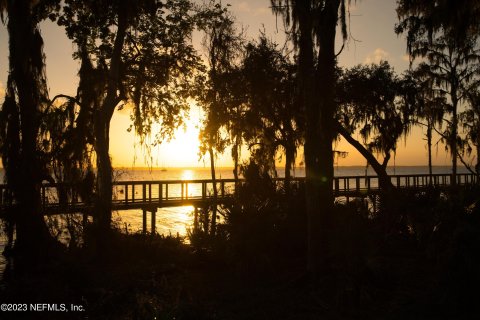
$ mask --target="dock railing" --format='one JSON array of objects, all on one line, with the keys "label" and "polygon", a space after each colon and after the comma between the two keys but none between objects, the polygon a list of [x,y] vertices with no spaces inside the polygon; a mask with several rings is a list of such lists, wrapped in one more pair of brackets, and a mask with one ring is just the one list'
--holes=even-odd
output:
[{"label": "dock railing", "polygon": [[[119,181],[113,183],[113,195],[112,202],[113,208],[117,210],[139,208],[143,206],[162,207],[188,205],[204,202],[213,198],[213,181],[208,179],[199,180],[179,180]],[[66,209],[72,211],[93,206],[90,200],[83,199],[76,186],[71,184],[49,183],[41,186],[42,205],[45,211],[56,209],[60,211]],[[369,175],[367,176],[342,176],[334,177],[332,186],[335,196],[360,196],[380,192],[378,176]],[[439,187],[444,188],[452,185],[452,174],[414,174],[412,175],[391,175],[390,178],[394,186],[400,189],[421,189],[429,187]],[[242,184],[245,180],[225,179],[216,179],[219,200],[230,198],[235,192],[236,182]],[[11,193],[5,185],[0,185],[0,207],[4,208],[13,205]],[[478,175],[462,173],[457,175],[457,182],[458,186],[478,183]],[[290,183],[299,185],[305,182],[304,177],[291,178]],[[275,178],[274,181],[279,189],[285,185],[285,178]]]}]

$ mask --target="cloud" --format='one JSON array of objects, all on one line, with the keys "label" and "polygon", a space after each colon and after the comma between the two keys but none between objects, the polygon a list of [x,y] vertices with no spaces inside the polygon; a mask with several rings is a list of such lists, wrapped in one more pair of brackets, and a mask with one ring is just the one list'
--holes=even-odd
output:
[{"label": "cloud", "polygon": [[380,63],[382,61],[388,60],[388,59],[390,55],[388,52],[381,48],[376,48],[372,53],[368,54],[364,62],[367,64],[375,63],[376,64]]}]

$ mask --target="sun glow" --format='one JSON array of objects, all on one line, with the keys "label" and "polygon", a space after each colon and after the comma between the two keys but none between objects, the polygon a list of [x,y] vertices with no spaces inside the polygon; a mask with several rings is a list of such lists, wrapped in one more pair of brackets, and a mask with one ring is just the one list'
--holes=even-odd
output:
[{"label": "sun glow", "polygon": [[199,156],[199,149],[200,143],[199,139],[200,123],[200,112],[192,108],[190,114],[190,118],[185,121],[185,125],[180,127],[174,132],[172,140],[163,142],[156,147],[152,148],[147,160],[144,154],[144,150],[138,146],[138,139],[134,136],[133,132],[126,132],[131,123],[129,114],[126,112],[115,112],[113,124],[111,128],[111,142],[110,151],[113,157],[113,165],[127,167],[131,166],[140,167],[195,167],[200,165]]},{"label": "sun glow", "polygon": [[188,170],[183,170],[181,177],[181,180],[193,180],[194,178],[194,174],[193,170],[187,169]]},{"label": "sun glow", "polygon": [[162,143],[158,149],[157,158],[157,162],[153,165],[171,167],[186,167],[198,164],[199,160],[199,150],[200,142],[198,138],[199,134],[198,119],[190,119],[187,123],[185,129],[179,128],[176,132],[173,139],[168,142]]}]

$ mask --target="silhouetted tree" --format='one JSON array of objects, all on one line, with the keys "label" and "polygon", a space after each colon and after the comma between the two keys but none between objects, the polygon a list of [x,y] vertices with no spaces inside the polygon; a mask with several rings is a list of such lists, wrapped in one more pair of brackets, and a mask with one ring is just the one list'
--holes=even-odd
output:
[{"label": "silhouetted tree", "polygon": [[[447,126],[442,135],[450,152],[452,159],[452,183],[456,184],[457,164],[457,159],[461,151],[462,139],[458,133],[459,121],[458,117],[460,104],[467,99],[468,93],[473,87],[480,70],[479,65],[480,53],[477,43],[477,33],[472,31],[478,28],[468,24],[464,26],[466,33],[460,36],[457,32],[457,27],[464,23],[456,16],[464,10],[456,6],[452,7],[458,11],[450,11],[449,2],[442,1],[442,5],[433,4],[420,6],[413,3],[401,1],[397,10],[400,21],[396,26],[395,30],[397,34],[406,33],[408,51],[412,60],[419,57],[424,58],[428,61],[423,65],[422,70],[426,75],[434,80],[434,89],[445,93],[448,98],[446,113],[451,115],[450,119],[446,120]],[[478,4],[473,6],[472,10],[478,9]],[[448,18],[447,15],[451,15],[456,18]]]},{"label": "silhouetted tree", "polygon": [[271,0],[273,11],[283,16],[286,25],[292,27],[292,34],[295,46],[298,51],[298,63],[299,103],[305,107],[305,144],[304,148],[306,175],[306,205],[308,220],[308,268],[311,273],[315,273],[321,266],[325,266],[329,256],[329,233],[333,209],[333,154],[332,143],[335,136],[334,115],[336,111],[335,96],[335,66],[336,62],[335,41],[337,24],[340,24],[343,40],[347,38],[346,21],[346,7],[350,1],[342,0],[324,0],[320,1],[304,0],[300,1],[288,0]]},{"label": "silhouetted tree", "polygon": [[[201,145],[199,154],[204,155],[208,152],[210,160],[211,175],[213,187],[213,208],[210,234],[215,235],[217,208],[216,202],[218,190],[216,186],[215,159],[216,153],[224,151],[228,143],[227,135],[222,133],[222,129],[230,122],[228,108],[230,91],[225,76],[233,71],[235,62],[241,42],[241,37],[235,29],[234,20],[228,10],[219,3],[211,1],[208,7],[200,12],[199,26],[205,33],[203,44],[206,51],[209,68],[207,80],[202,83],[203,89],[199,96],[199,100],[206,113],[206,118],[200,134]],[[237,169],[238,165],[238,135],[234,140],[236,150],[233,153],[235,163],[234,174],[238,177]],[[233,127],[232,133],[239,134]]]},{"label": "silhouetted tree", "polygon": [[43,49],[43,43],[38,24],[51,13],[58,9],[58,1],[21,1],[7,0],[0,3],[1,12],[6,14],[9,39],[9,72],[6,89],[6,93],[0,116],[1,153],[7,186],[12,193],[12,201],[15,205],[9,215],[10,223],[16,224],[16,250],[32,255],[45,254],[44,250],[52,242],[43,217],[40,189],[42,181],[48,177],[47,163],[39,151],[40,147],[40,131],[41,115],[49,103]]},{"label": "silhouetted tree", "polygon": [[441,33],[450,34],[451,37],[455,39],[460,46],[469,41],[468,39],[475,35],[479,35],[480,29],[478,19],[480,15],[480,3],[475,0],[440,0],[436,1],[414,0],[399,0],[397,3],[397,13],[401,22],[399,25],[404,27],[408,25],[407,36],[407,44],[410,48],[416,41],[423,38],[432,41],[436,33]]},{"label": "silhouetted tree", "polygon": [[[467,155],[471,155],[472,151],[476,151],[476,162],[473,167],[465,162],[464,163],[467,168],[472,172],[476,173],[477,175],[480,174],[480,105],[480,93],[478,87],[469,92],[468,99],[469,103],[468,108],[459,115],[459,118],[462,126],[466,133],[466,139],[465,143],[467,144],[466,151]],[[461,158],[462,162],[464,160]]]},{"label": "silhouetted tree", "polygon": [[180,0],[163,2],[154,0],[136,1],[117,1],[113,0],[93,1],[67,0],[58,24],[65,26],[68,36],[76,45],[75,58],[81,60],[79,98],[79,102],[82,108],[90,109],[92,117],[97,170],[95,212],[95,222],[99,231],[109,230],[111,219],[112,180],[112,169],[109,151],[109,137],[110,121],[116,109],[128,104],[132,109],[133,128],[140,137],[141,143],[146,143],[152,134],[152,123],[162,122],[160,133],[154,138],[154,142],[159,142],[163,136],[172,134],[174,129],[183,120],[182,111],[187,110],[193,70],[199,63],[196,53],[189,41],[195,21],[190,1]]},{"label": "silhouetted tree", "polygon": [[242,64],[243,83],[245,92],[247,109],[245,120],[244,135],[247,143],[251,145],[251,152],[255,148],[260,148],[262,154],[266,156],[271,169],[276,176],[275,163],[277,154],[281,149],[285,157],[285,167],[286,191],[288,191],[293,168],[298,147],[303,140],[303,111],[296,102],[295,96],[296,80],[295,76],[296,68],[288,59],[283,51],[278,49],[277,45],[268,40],[263,34],[257,43],[249,43],[246,47],[246,52]]},{"label": "silhouetted tree", "polygon": [[437,126],[441,126],[443,123],[443,119],[446,107],[445,108],[446,102],[445,94],[442,92],[434,89],[434,85],[435,79],[428,76],[428,72],[424,72],[425,64],[420,64],[415,70],[406,72],[406,76],[410,79],[415,91],[414,95],[415,113],[415,122],[425,128],[426,132],[425,134],[427,143],[428,159],[429,174],[431,177],[433,173],[432,162],[432,156],[433,134]]},{"label": "silhouetted tree", "polygon": [[60,183],[58,186],[59,197],[61,192],[64,200],[76,201],[79,195],[85,203],[91,203],[93,194],[93,181],[89,181],[94,174],[93,163],[93,146],[94,142],[93,135],[93,128],[91,120],[91,110],[81,107],[77,98],[61,94],[54,97],[42,115],[40,127],[40,136],[41,142],[39,150],[48,163],[50,175],[53,175],[50,182],[54,181]]},{"label": "silhouetted tree", "polygon": [[[398,78],[388,63],[384,61],[377,65],[360,65],[344,71],[339,80],[337,95],[340,106],[338,114],[339,122],[337,129],[342,136],[363,155],[378,175],[380,184],[383,189],[391,189],[393,186],[386,171],[388,163],[396,149],[398,140],[409,132],[412,122],[413,111],[407,97],[412,93],[407,91],[408,82]],[[361,135],[363,144],[356,140],[352,135],[357,132]],[[373,154],[380,154],[384,157],[380,164]]]}]

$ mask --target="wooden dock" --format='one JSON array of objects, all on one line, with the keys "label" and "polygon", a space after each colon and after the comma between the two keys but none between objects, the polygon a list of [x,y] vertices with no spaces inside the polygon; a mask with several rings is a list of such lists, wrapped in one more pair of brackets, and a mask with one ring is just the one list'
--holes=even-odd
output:
[{"label": "wooden dock", "polygon": [[[203,207],[213,200],[213,180],[205,180],[170,180],[148,181],[119,181],[113,183],[113,191],[112,206],[114,210],[142,210],[144,214],[144,225],[145,227],[147,211],[152,214],[153,231],[154,227],[155,214],[159,208],[184,206]],[[84,201],[79,195],[75,186],[66,184],[44,184],[41,188],[43,214],[48,215],[77,213],[90,214],[92,210],[92,204]],[[377,176],[334,176],[333,187],[335,197],[364,197],[381,192]],[[403,189],[420,190],[430,187],[446,188],[452,185],[452,174],[415,174],[413,175],[390,175],[393,186]],[[236,185],[244,183],[244,180],[224,179],[216,179],[216,185],[218,193],[217,203],[221,204],[231,200],[235,192]],[[5,185],[0,185],[0,214],[15,204],[10,201],[9,191]],[[478,176],[473,174],[457,174],[457,185],[468,185],[478,183]],[[275,178],[274,181],[278,189],[284,188],[285,178]],[[290,179],[292,184],[302,184],[306,181],[304,177]]]}]

